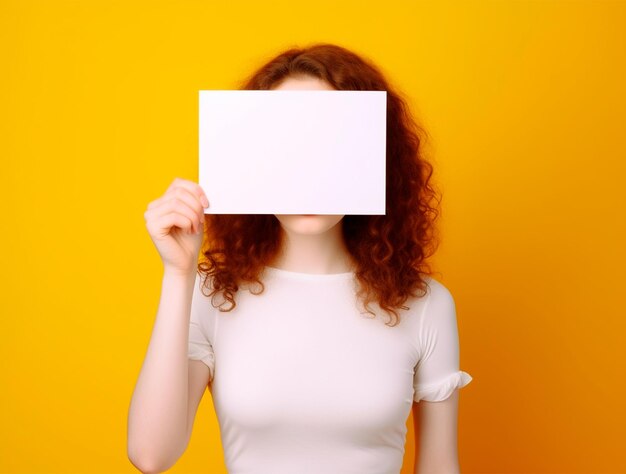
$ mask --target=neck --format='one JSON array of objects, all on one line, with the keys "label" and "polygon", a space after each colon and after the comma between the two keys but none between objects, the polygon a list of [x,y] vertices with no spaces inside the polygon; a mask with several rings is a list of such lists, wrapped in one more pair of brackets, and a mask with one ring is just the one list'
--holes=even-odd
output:
[{"label": "neck", "polygon": [[283,245],[282,250],[271,266],[289,271],[305,273],[322,274],[341,273],[348,272],[353,270],[352,260],[342,236],[342,224],[341,222],[325,232],[320,234],[296,234],[285,228],[282,229]]}]

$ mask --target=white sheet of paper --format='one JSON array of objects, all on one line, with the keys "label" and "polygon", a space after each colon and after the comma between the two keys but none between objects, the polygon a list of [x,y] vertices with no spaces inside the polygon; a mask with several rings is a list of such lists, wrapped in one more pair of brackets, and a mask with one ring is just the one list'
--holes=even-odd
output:
[{"label": "white sheet of paper", "polygon": [[387,91],[285,90],[200,90],[199,95],[199,182],[210,202],[206,214],[385,214],[386,114]]}]

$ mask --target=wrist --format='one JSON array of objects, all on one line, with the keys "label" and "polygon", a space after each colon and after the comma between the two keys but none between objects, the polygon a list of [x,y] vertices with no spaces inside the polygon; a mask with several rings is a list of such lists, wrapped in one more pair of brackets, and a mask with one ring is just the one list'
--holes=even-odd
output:
[{"label": "wrist", "polygon": [[188,281],[186,280],[191,280],[195,279],[197,271],[195,267],[194,268],[186,269],[174,268],[165,266],[163,270],[163,277],[168,279],[183,280]]}]

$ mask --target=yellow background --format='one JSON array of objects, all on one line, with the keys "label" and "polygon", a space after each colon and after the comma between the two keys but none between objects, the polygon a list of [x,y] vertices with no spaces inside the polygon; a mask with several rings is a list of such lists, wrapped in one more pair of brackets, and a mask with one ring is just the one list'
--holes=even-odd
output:
[{"label": "yellow background", "polygon": [[[625,363],[625,222],[625,2],[342,2],[38,1],[0,1],[0,49],[1,263],[2,279],[0,356],[2,361],[0,472],[135,472],[126,455],[126,413],[152,329],[160,290],[162,264],[145,228],[143,213],[148,203],[162,194],[175,176],[197,180],[197,90],[235,88],[239,80],[285,47],[329,40],[373,59],[403,92],[430,135],[429,150],[443,194],[442,245],[433,263],[457,302],[462,366],[475,380],[460,391],[459,456],[463,473],[557,473],[626,472]],[[188,448],[171,472],[225,472],[216,416],[207,391]],[[409,473],[415,459],[411,417],[403,473]]]}]

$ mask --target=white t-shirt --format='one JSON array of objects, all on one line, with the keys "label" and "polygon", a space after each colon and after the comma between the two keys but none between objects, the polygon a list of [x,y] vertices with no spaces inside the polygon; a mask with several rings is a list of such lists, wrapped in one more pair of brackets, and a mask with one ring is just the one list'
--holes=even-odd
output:
[{"label": "white t-shirt", "polygon": [[229,474],[294,474],[313,473],[398,474],[402,466],[406,436],[406,421],[415,400],[442,401],[473,379],[469,374],[459,370],[459,343],[454,300],[447,288],[430,276],[427,296],[407,299],[408,310],[398,310],[402,321],[393,328],[384,324],[388,317],[375,302],[369,305],[378,315],[367,314],[356,298],[355,273],[311,274],[266,267],[261,279],[266,289],[261,295],[251,294],[259,288],[242,285],[234,297],[237,305],[231,312],[220,312],[200,290],[201,282],[197,274],[192,302],[188,355],[190,359],[201,360],[210,368],[212,397],[219,424],[226,465]]}]

